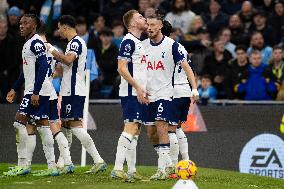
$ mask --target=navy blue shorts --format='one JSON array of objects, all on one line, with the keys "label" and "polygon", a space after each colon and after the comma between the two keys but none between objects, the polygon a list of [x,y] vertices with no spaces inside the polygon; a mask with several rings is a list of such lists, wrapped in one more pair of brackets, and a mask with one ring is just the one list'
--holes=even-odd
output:
[{"label": "navy blue shorts", "polygon": [[32,94],[28,94],[23,97],[22,101],[18,110],[18,114],[19,113],[28,117],[34,120],[48,119],[49,117],[49,96],[39,96],[39,106],[33,106],[31,103],[31,98]]},{"label": "navy blue shorts", "polygon": [[58,105],[58,100],[56,99],[54,100],[50,100],[50,104],[49,115],[49,119],[50,121],[54,121],[59,120],[59,115],[58,108],[57,103]]},{"label": "navy blue shorts", "polygon": [[142,117],[143,105],[139,103],[137,97],[135,96],[128,96],[124,97],[121,97],[121,104],[123,113],[123,117],[124,123],[132,122],[141,123],[142,123]]},{"label": "navy blue shorts", "polygon": [[166,100],[159,100],[155,102],[152,102],[148,105],[144,107],[143,112],[143,123],[146,125],[154,125],[155,123],[155,121],[165,121],[169,123],[170,123],[171,119],[171,111],[172,101]]},{"label": "navy blue shorts", "polygon": [[191,102],[189,97],[184,97],[180,98],[177,98],[173,99],[172,109],[172,113],[171,124],[176,125],[177,125],[181,122],[185,122],[187,120],[188,110],[189,112],[189,107]]},{"label": "navy blue shorts", "polygon": [[62,96],[61,109],[61,118],[65,121],[74,120],[74,121],[83,119],[83,113],[85,100],[85,96],[80,96],[75,95],[71,96]]}]

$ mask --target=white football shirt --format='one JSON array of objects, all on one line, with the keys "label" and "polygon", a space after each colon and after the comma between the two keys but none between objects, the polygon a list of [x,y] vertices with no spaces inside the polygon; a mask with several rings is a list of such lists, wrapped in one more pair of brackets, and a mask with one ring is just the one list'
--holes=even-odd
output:
[{"label": "white football shirt", "polygon": [[[35,87],[35,83],[37,79],[37,77],[39,77],[38,73],[40,65],[40,64],[44,63],[41,61],[47,61],[46,54],[46,49],[44,43],[41,38],[38,34],[34,34],[29,40],[27,40],[23,47],[22,51],[23,67],[23,71],[25,82],[25,88],[24,95],[29,94],[33,94]],[[48,72],[42,77],[46,77],[43,83],[42,84],[41,88],[39,92],[39,95],[44,96],[50,96],[52,89],[52,85],[49,80],[48,73]]]},{"label": "white football shirt", "polygon": [[[119,51],[118,60],[125,60],[129,63],[127,65],[129,72],[134,79],[142,88],[146,89],[146,81],[147,83],[146,74],[147,76],[146,68],[147,64],[146,63],[146,58],[144,49],[141,40],[137,38],[132,34],[128,33],[123,39],[121,43]],[[136,91],[122,76],[121,78],[121,82],[119,92],[119,96],[123,97],[128,96],[137,96]]]},{"label": "white football shirt", "polygon": [[[191,92],[191,88],[186,74],[181,65],[177,66],[176,66],[174,74],[174,86],[173,97],[175,98],[190,97],[192,96]],[[179,44],[181,49],[183,53],[187,59],[187,62],[190,63],[191,59],[190,61],[189,56],[185,48],[180,44]]]},{"label": "white football shirt", "polygon": [[72,96],[70,95],[86,96],[86,68],[87,52],[87,48],[85,42],[81,37],[77,36],[74,37],[74,38],[70,40],[68,44],[66,49],[65,54],[73,53],[76,57],[76,58],[72,64],[68,65],[62,64],[63,68],[63,75],[61,83],[60,95],[63,96]]},{"label": "white football shirt", "polygon": [[181,62],[185,61],[185,57],[179,44],[170,38],[165,36],[164,36],[160,43],[154,43],[149,39],[144,40],[143,43],[144,49],[145,47],[147,66],[147,90],[150,94],[149,98],[150,102],[154,102],[160,100],[160,99],[169,100],[173,97],[173,80],[175,67],[179,66]]}]

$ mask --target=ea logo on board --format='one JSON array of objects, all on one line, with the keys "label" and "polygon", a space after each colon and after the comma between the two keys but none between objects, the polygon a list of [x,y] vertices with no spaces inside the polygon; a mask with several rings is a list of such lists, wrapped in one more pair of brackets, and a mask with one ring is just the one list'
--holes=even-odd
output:
[{"label": "ea logo on board", "polygon": [[240,156],[239,167],[241,173],[247,173],[262,176],[266,176],[276,178],[284,178],[284,141],[279,137],[275,135],[271,134],[261,134],[251,139],[245,146],[242,151]]}]

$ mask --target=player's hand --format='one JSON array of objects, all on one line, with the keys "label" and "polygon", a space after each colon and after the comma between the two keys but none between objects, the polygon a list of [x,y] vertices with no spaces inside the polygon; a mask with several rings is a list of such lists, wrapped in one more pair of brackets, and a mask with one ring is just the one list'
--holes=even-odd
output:
[{"label": "player's hand", "polygon": [[139,103],[144,104],[149,104],[149,101],[148,96],[150,96],[149,94],[145,89],[138,87],[136,90],[137,96],[137,100],[138,98]]},{"label": "player's hand", "polygon": [[34,106],[38,106],[39,104],[39,95],[37,95],[33,94],[31,97],[31,104]]},{"label": "player's hand", "polygon": [[11,89],[8,93],[6,97],[6,99],[9,103],[13,103],[16,93],[14,90],[15,89]]},{"label": "player's hand", "polygon": [[197,89],[193,89],[192,92],[192,99],[191,97],[192,101],[193,105],[194,103],[198,102],[199,98],[199,93]]},{"label": "player's hand", "polygon": [[49,43],[45,43],[46,48],[49,53],[50,53],[54,52],[52,51],[56,49]]}]

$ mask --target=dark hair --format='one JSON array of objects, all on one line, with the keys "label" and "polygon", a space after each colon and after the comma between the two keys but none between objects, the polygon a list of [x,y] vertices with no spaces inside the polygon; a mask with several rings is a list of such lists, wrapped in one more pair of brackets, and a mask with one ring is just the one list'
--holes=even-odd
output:
[{"label": "dark hair", "polygon": [[38,30],[41,26],[41,21],[36,14],[24,14],[23,17],[27,17],[33,19],[36,25],[36,29]]},{"label": "dark hair", "polygon": [[65,15],[61,16],[58,22],[59,23],[61,24],[59,25],[66,25],[72,28],[75,28],[76,22],[74,17],[70,15]]},{"label": "dark hair", "polygon": [[168,37],[169,37],[172,32],[172,28],[173,30],[172,26],[168,21],[164,20],[163,22],[163,26],[161,30],[162,34]]},{"label": "dark hair", "polygon": [[[176,0],[172,0],[171,9],[171,10],[174,14],[179,13],[179,11],[175,6],[175,4]],[[189,10],[190,8],[188,0],[184,0],[185,5],[185,9],[183,10]]]},{"label": "dark hair", "polygon": [[113,33],[110,28],[106,27],[105,27],[99,32],[99,36],[103,35],[106,36],[113,36]]},{"label": "dark hair", "polygon": [[282,50],[283,52],[283,48],[281,46],[277,45],[276,44],[273,48],[273,51],[278,50]]},{"label": "dark hair", "polygon": [[252,39],[254,35],[261,34],[262,38],[263,36],[263,34],[259,31],[253,31],[252,35],[251,33],[251,38],[249,39]]},{"label": "dark hair", "polygon": [[246,46],[244,45],[238,45],[237,47],[236,45],[235,52],[237,52],[238,50],[242,50],[246,52],[247,50]]},{"label": "dark hair", "polygon": [[111,27],[112,28],[117,27],[115,26],[120,26],[124,27],[124,25],[122,21],[116,20],[112,22]]},{"label": "dark hair", "polygon": [[41,35],[45,35],[46,31],[46,26],[44,22],[42,20],[40,26],[37,30],[37,34]]},{"label": "dark hair", "polygon": [[208,80],[212,81],[212,79],[210,75],[208,74],[203,75],[201,76],[201,80],[204,79],[210,79]]},{"label": "dark hair", "polygon": [[86,21],[85,17],[81,16],[78,16],[76,19],[76,25],[87,25],[87,21]]},{"label": "dark hair", "polygon": [[101,14],[97,13],[93,15],[93,20],[92,18],[93,22],[97,22],[100,17],[104,18],[104,20],[105,20],[104,16]]}]

